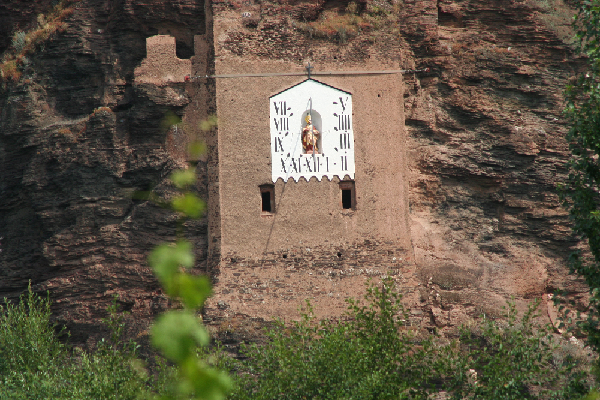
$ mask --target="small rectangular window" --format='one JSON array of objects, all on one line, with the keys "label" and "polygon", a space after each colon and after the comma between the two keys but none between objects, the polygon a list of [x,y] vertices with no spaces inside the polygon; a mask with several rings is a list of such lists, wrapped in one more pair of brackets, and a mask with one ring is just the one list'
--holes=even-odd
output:
[{"label": "small rectangular window", "polygon": [[342,208],[345,209],[354,210],[356,206],[355,186],[354,181],[340,181],[341,196],[341,200]]},{"label": "small rectangular window", "polygon": [[349,189],[342,189],[342,205],[343,209],[351,209],[352,207],[352,196],[351,192],[353,192]]},{"label": "small rectangular window", "polygon": [[270,193],[265,191],[261,193],[262,201],[262,211],[267,212],[271,212],[272,208],[271,207],[271,198]]},{"label": "small rectangular window", "polygon": [[264,213],[274,213],[275,211],[274,187],[275,185],[268,184],[260,186],[261,202],[261,211]]}]

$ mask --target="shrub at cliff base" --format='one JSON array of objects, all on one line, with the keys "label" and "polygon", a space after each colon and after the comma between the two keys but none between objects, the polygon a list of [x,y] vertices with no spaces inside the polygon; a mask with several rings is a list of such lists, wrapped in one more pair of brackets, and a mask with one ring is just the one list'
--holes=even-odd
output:
[{"label": "shrub at cliff base", "polygon": [[[203,356],[192,342],[189,350],[195,360],[216,360],[235,371],[237,387],[230,399],[428,399],[433,394],[445,392],[446,399],[579,399],[586,390],[585,372],[573,357],[559,355],[547,329],[533,323],[534,307],[519,320],[513,306],[509,306],[505,325],[489,321],[475,328],[463,330],[459,342],[441,344],[431,334],[418,340],[405,329],[400,298],[389,281],[380,286],[369,286],[365,304],[350,300],[348,317],[336,323],[315,320],[310,309],[302,321],[291,327],[281,324],[269,333],[271,340],[266,346],[248,346],[242,353],[249,358],[242,362]],[[105,320],[113,334],[110,340],[101,341],[96,352],[72,351],[59,341],[51,324],[49,302],[32,294],[30,289],[18,305],[7,304],[0,309],[0,399],[162,399],[219,398],[224,394],[219,376],[205,375],[204,390],[187,390],[187,381],[178,369],[163,366],[158,377],[147,372],[135,353],[136,343],[121,341],[122,319],[116,313],[116,303],[109,310],[111,316]],[[185,325],[178,324],[171,326],[172,331],[184,332]]]},{"label": "shrub at cliff base", "polygon": [[576,370],[576,364],[572,358],[556,359],[554,342],[547,328],[534,324],[535,306],[518,321],[514,307],[509,305],[505,327],[489,320],[475,330],[463,330],[459,341],[443,345],[431,335],[418,341],[403,325],[404,310],[390,280],[379,286],[370,286],[365,298],[366,305],[350,300],[348,317],[336,323],[315,322],[311,309],[293,329],[281,324],[269,333],[270,343],[263,346],[248,346],[243,353],[249,359],[233,367],[238,371],[238,387],[232,398],[238,400],[289,399],[432,399],[432,395],[444,392],[444,399],[579,399],[586,390],[583,372]]},{"label": "shrub at cliff base", "polygon": [[123,326],[115,312],[116,307],[113,305],[111,316],[106,321],[113,330],[113,338],[117,342],[101,341],[95,352],[71,351],[58,340],[53,327],[49,320],[51,314],[49,301],[34,295],[29,288],[28,294],[22,296],[18,305],[7,303],[0,307],[0,399],[22,400],[53,399],[135,399],[150,388],[148,377],[135,355],[136,344],[132,343],[120,343],[118,339]]}]

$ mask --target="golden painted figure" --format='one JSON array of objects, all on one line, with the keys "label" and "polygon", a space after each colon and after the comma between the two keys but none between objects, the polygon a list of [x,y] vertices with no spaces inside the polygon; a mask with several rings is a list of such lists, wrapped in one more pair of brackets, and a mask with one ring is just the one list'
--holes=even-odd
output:
[{"label": "golden painted figure", "polygon": [[318,154],[319,152],[317,144],[320,134],[318,130],[313,127],[312,123],[312,119],[310,114],[305,117],[307,125],[303,128],[302,135],[302,143],[305,154]]}]

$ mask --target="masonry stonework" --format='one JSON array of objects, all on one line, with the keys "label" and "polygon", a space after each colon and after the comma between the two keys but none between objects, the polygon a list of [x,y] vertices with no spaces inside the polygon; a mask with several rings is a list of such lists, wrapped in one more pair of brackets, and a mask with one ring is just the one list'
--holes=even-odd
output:
[{"label": "masonry stonework", "polygon": [[[219,122],[216,145],[218,153],[218,187],[218,202],[209,198],[209,226],[220,231],[208,233],[219,238],[219,258],[212,261],[216,274],[214,294],[206,309],[207,319],[236,313],[265,318],[293,315],[305,298],[310,298],[326,315],[338,315],[346,308],[345,298],[358,295],[364,290],[365,280],[373,276],[389,275],[399,276],[398,268],[402,266],[405,277],[415,273],[408,212],[408,190],[403,101],[403,82],[401,74],[376,74],[350,75],[343,72],[390,70],[399,70],[401,57],[397,48],[360,61],[346,62],[319,60],[313,63],[317,71],[336,71],[336,75],[311,77],[317,81],[352,95],[355,168],[355,203],[352,209],[343,209],[340,181],[344,176],[302,179],[297,182],[292,179],[272,181],[272,169],[269,98],[306,80],[308,76],[243,76],[254,74],[292,72],[303,73],[311,57],[289,60],[273,57],[242,56],[229,50],[223,39],[232,30],[239,29],[244,22],[239,12],[215,6],[213,22],[215,61],[215,75],[236,74],[236,78],[215,78],[216,109]],[[274,184],[274,212],[262,212],[261,186]],[[327,44],[316,44],[314,51],[328,52]],[[192,84],[202,85],[202,78]]]},{"label": "masonry stonework", "polygon": [[146,45],[146,49],[147,57],[135,71],[135,81],[137,84],[144,83],[148,83],[161,86],[173,82],[183,82],[186,76],[191,75],[191,60],[181,59],[177,58],[176,53],[176,38],[168,35],[158,35],[147,38]]}]

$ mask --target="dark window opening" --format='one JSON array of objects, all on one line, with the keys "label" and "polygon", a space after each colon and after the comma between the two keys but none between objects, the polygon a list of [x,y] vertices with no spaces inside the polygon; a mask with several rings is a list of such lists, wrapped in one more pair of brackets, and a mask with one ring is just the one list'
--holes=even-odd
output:
[{"label": "dark window opening", "polygon": [[342,208],[347,210],[348,209],[352,210],[356,208],[356,203],[355,190],[354,181],[342,181],[340,183]]},{"label": "dark window opening", "polygon": [[176,54],[177,58],[182,59],[190,59],[194,54],[194,50],[193,45],[189,45],[189,44],[181,40],[176,40]]},{"label": "dark window opening", "polygon": [[344,209],[351,209],[352,207],[352,194],[350,189],[342,189],[342,205]]},{"label": "dark window opening", "polygon": [[263,192],[261,193],[262,201],[262,211],[267,212],[272,212],[271,205],[270,197],[271,197],[269,192]]},{"label": "dark window opening", "polygon": [[260,185],[261,203],[261,209],[263,213],[275,213],[274,185]]}]

